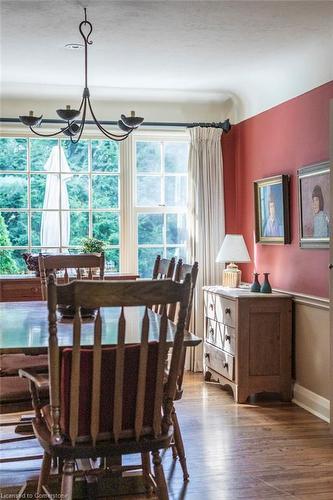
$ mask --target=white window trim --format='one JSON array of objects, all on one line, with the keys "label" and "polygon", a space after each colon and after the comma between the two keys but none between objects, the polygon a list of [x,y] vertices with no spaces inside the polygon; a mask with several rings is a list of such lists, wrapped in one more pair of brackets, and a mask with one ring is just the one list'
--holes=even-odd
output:
[{"label": "white window trim", "polygon": [[[179,213],[179,207],[154,206],[148,207],[142,207],[136,206],[136,142],[143,141],[170,142],[168,141],[181,142],[189,144],[190,138],[187,131],[153,131],[139,130],[132,134],[131,140],[124,143],[124,149],[131,148],[130,157],[131,175],[128,180],[131,184],[126,192],[131,193],[131,204],[128,208],[131,213],[131,218],[130,223],[127,227],[127,236],[123,239],[129,241],[124,250],[127,254],[127,260],[130,266],[123,272],[138,272],[137,247],[138,247],[137,218],[139,213]],[[154,247],[159,248],[165,244],[150,244],[146,247],[150,248]],[[187,210],[187,207],[184,207],[184,214]],[[163,192],[162,200],[165,197]],[[140,244],[143,249],[145,246]],[[169,245],[171,247],[178,245]]]}]

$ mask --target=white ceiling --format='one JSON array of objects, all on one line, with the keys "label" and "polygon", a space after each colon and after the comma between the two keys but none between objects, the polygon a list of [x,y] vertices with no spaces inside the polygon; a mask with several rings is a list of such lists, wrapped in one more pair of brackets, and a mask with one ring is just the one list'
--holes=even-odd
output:
[{"label": "white ceiling", "polygon": [[81,42],[78,26],[83,17],[82,6],[88,6],[88,19],[93,23],[92,44],[89,49],[89,85],[94,99],[109,100],[210,103],[218,103],[232,97],[240,118],[254,114],[333,79],[333,1],[165,1],[45,0],[8,0],[1,2],[2,42],[1,78],[3,99],[62,98],[67,102],[81,94],[83,82],[83,51],[70,51],[64,48],[65,43]]}]

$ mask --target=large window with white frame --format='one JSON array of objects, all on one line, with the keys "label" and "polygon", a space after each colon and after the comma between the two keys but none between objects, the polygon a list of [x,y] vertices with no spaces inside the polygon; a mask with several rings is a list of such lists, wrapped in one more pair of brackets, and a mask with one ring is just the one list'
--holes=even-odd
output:
[{"label": "large window with white frame", "polygon": [[187,225],[186,215],[187,189],[188,136],[184,133],[135,133],[122,144],[96,137],[83,139],[76,145],[65,139],[43,139],[27,137],[0,137],[0,274],[13,274],[26,272],[22,252],[80,252],[82,239],[88,236],[103,240],[106,246],[107,271],[139,272],[142,277],[150,277],[154,260],[157,254],[167,257],[186,257]]},{"label": "large window with white frame", "polygon": [[175,138],[160,139],[156,138],[143,138],[137,137],[135,141],[135,219],[137,238],[137,258],[139,275],[143,277],[150,277],[152,272],[152,263],[157,254],[169,258],[173,256],[184,259],[186,254],[187,226],[186,214],[187,206],[187,188],[188,140],[185,136],[182,140]]},{"label": "large window with white frame", "polygon": [[120,216],[119,197],[119,178],[120,174],[119,147],[117,143],[106,140],[81,140],[78,144],[74,144],[69,140],[2,137],[0,144],[0,274],[13,274],[22,272],[26,269],[22,256],[22,252],[79,252],[84,237],[93,237],[103,240],[106,246],[106,260],[108,269],[119,271]]}]

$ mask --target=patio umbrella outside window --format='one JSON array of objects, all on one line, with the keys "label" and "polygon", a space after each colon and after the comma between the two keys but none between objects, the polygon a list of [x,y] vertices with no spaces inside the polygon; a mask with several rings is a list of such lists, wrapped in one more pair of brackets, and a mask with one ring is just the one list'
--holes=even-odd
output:
[{"label": "patio umbrella outside window", "polygon": [[[72,174],[62,147],[54,146],[47,161],[44,166],[44,170],[48,172],[46,182],[41,225],[41,246],[44,248],[48,247],[55,248],[68,246],[70,237],[70,223],[69,202],[67,188],[67,182],[72,176]],[[59,166],[61,163],[61,175],[59,175]],[[61,212],[58,211],[61,207]]]}]

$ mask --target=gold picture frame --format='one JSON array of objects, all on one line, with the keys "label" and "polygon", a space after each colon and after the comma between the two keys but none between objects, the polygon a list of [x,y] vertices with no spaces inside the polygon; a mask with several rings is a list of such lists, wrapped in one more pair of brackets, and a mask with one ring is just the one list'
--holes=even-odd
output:
[{"label": "gold picture frame", "polygon": [[254,181],[255,218],[255,228],[256,242],[263,244],[287,244],[291,243],[290,223],[289,198],[289,190],[290,176],[283,174]]}]

